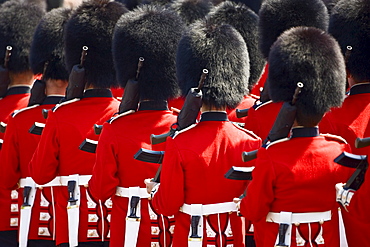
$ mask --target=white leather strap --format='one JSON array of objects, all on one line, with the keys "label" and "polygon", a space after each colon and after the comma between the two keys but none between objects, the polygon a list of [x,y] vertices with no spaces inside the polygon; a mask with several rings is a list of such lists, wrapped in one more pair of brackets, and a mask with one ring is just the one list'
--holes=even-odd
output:
[{"label": "white leather strap", "polygon": [[[330,211],[320,212],[300,213],[292,213],[291,222],[292,223],[310,223],[327,221],[331,220],[331,211],[329,210]],[[267,214],[266,221],[268,222],[281,223],[285,223],[287,222],[282,222],[282,220],[280,216],[280,213],[275,213],[271,212]]]},{"label": "white leather strap", "polygon": [[141,198],[148,198],[151,196],[148,193],[146,188],[132,187],[128,188],[122,187],[117,187],[116,190],[116,196],[125,197],[129,198],[129,197],[133,196],[137,196]]},{"label": "white leather strap", "polygon": [[180,211],[189,215],[208,215],[222,213],[233,212],[237,212],[237,204],[233,202],[224,202],[226,203],[206,204],[205,205],[199,204],[184,204],[180,209]]},{"label": "white leather strap", "polygon": [[[71,180],[70,177],[71,176],[57,176],[51,181],[47,183],[42,185],[36,184],[36,187],[40,188],[44,187],[61,186],[67,186],[69,180]],[[90,180],[91,176],[92,175],[78,175],[78,183],[80,186],[84,186],[88,185],[88,181]],[[21,180],[20,178],[19,186],[20,188],[24,188],[25,185],[26,187],[26,178],[22,178]]]},{"label": "white leather strap", "polygon": [[[68,181],[75,179],[79,181],[76,181],[79,186],[87,186],[89,181],[90,180],[92,175],[71,175],[69,176],[60,176],[60,185],[62,186],[66,186],[68,185]],[[71,176],[73,176],[73,179],[71,179]]]}]

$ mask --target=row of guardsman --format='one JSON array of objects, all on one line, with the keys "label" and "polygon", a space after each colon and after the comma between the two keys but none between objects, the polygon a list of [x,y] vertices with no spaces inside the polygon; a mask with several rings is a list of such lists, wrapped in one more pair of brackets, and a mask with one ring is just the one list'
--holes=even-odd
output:
[{"label": "row of guardsman", "polygon": [[0,4],[0,58],[3,62],[0,72],[0,247],[24,246],[111,246],[115,247],[250,246],[312,246],[349,247],[370,246],[367,235],[370,231],[370,175],[366,172],[370,150],[370,2],[366,0],[263,0],[258,14],[242,3],[201,0],[187,0],[123,3],[106,0],[88,0],[73,9],[57,8],[46,12],[36,5],[15,0]]}]

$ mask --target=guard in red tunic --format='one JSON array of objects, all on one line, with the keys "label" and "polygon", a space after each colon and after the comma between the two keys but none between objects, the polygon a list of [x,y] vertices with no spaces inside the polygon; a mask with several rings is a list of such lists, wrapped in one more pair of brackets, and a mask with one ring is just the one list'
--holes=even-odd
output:
[{"label": "guard in red tunic", "polygon": [[[249,80],[244,82],[245,86],[248,90],[241,103],[236,107],[240,109],[245,109],[253,106],[257,98],[251,95],[250,92],[261,76],[265,65],[265,61],[258,46],[258,32],[257,28],[258,24],[258,15],[245,5],[241,3],[236,3],[228,1],[219,4],[209,15],[210,21],[218,24],[225,23],[232,25],[236,29],[238,30],[243,37],[246,43],[248,51],[250,63],[250,75]],[[229,120],[235,122],[244,122],[244,119],[236,117],[236,113],[235,109],[227,109]]]},{"label": "guard in red tunic", "polygon": [[[269,56],[270,48],[280,34],[291,27],[300,26],[307,26],[319,28],[326,31],[328,27],[328,23],[329,17],[324,3],[320,0],[266,0],[262,3],[259,15],[258,29],[259,31],[259,46],[264,58],[267,60]],[[265,140],[270,130],[281,107],[281,104],[271,102],[268,93],[268,78],[260,98],[260,101],[248,111],[248,117],[245,122],[245,128],[252,131],[264,140]]]},{"label": "guard in red tunic", "polygon": [[[111,219],[111,246],[140,247],[160,246],[165,247],[171,246],[174,223],[174,218],[161,215],[151,207],[148,194],[143,181],[147,178],[154,177],[160,164],[142,162],[134,159],[134,155],[142,148],[159,151],[164,150],[165,143],[151,146],[150,135],[167,133],[172,124],[176,122],[176,116],[167,108],[167,99],[178,96],[179,88],[176,79],[176,73],[175,60],[177,45],[184,31],[185,27],[180,17],[174,12],[161,7],[143,6],[127,14],[123,15],[117,23],[114,34],[113,45],[114,62],[117,69],[117,77],[123,88],[129,79],[137,80],[139,87],[140,103],[136,112],[132,111],[124,112],[116,116],[104,124],[97,149],[97,158],[92,177],[89,183],[91,194],[102,201],[112,197],[113,205]],[[137,76],[138,61],[141,56],[144,60]]]},{"label": "guard in red tunic", "polygon": [[[332,109],[324,118],[320,126],[321,133],[329,133],[342,136],[350,145],[352,149],[352,153],[360,155],[369,153],[370,147],[359,149],[355,148],[355,141],[358,136],[360,138],[367,137],[366,132],[370,133],[370,49],[369,45],[370,39],[370,2],[365,0],[357,0],[353,1],[342,1],[333,8],[330,20],[329,31],[337,40],[346,59],[347,78],[350,89],[347,93],[344,103],[341,107]],[[346,231],[347,239],[349,246],[370,246],[368,235],[370,231],[370,222],[363,221],[353,210],[348,213],[344,210],[342,210],[344,224]]]},{"label": "guard in red tunic", "polygon": [[[30,53],[30,65],[34,74],[42,74],[43,82],[35,82],[34,87],[31,92],[31,98],[29,103],[29,107],[24,108],[15,112],[9,120],[6,131],[2,151],[0,171],[0,178],[1,186],[7,189],[15,189],[21,187],[18,191],[19,195],[23,195],[24,190],[29,191],[28,197],[18,196],[20,212],[19,227],[19,246],[23,247],[30,246],[55,246],[55,236],[54,231],[55,227],[54,214],[55,208],[52,189],[46,186],[38,187],[30,177],[29,170],[29,163],[38,144],[43,126],[46,121],[43,115],[43,110],[49,110],[62,100],[68,83],[68,74],[65,68],[63,50],[63,27],[70,15],[71,9],[54,9],[46,14],[36,29],[31,46]],[[29,206],[26,206],[25,200],[28,201]],[[35,89],[40,86],[40,90]]]},{"label": "guard in red tunic", "polygon": [[177,54],[177,73],[179,82],[183,92],[188,92],[190,88],[196,88],[203,69],[207,69],[209,73],[205,80],[201,91],[203,95],[202,113],[200,122],[176,133],[173,138],[168,138],[162,168],[160,185],[146,180],[148,190],[152,191],[152,204],[155,210],[166,215],[175,215],[176,220],[173,247],[188,246],[244,246],[243,220],[238,216],[236,206],[232,199],[243,194],[247,182],[226,179],[223,175],[233,166],[245,166],[239,156],[244,149],[251,151],[261,146],[261,140],[252,133],[235,125],[228,120],[226,112],[226,107],[234,107],[239,104],[246,92],[245,82],[249,79],[249,65],[246,45],[241,35],[231,25],[219,25],[206,21],[202,21],[192,26],[189,32],[181,39]]},{"label": "guard in red tunic", "polygon": [[31,176],[37,184],[43,184],[50,183],[54,188],[56,204],[56,245],[61,246],[107,246],[109,234],[109,217],[108,212],[112,202],[95,199],[88,193],[87,185],[92,173],[92,169],[95,162],[95,154],[80,150],[79,146],[84,142],[85,138],[97,140],[98,136],[94,134],[94,124],[102,124],[109,119],[118,111],[119,101],[113,98],[109,88],[116,83],[111,48],[113,29],[120,16],[128,10],[123,5],[117,2],[103,1],[89,1],[82,4],[76,9],[66,24],[64,37],[65,45],[65,57],[68,72],[74,65],[80,64],[81,50],[85,45],[89,48],[84,62],[86,89],[81,99],[76,98],[59,104],[50,112],[38,146],[30,163],[30,172]]},{"label": "guard in red tunic", "polygon": [[[34,31],[43,14],[42,10],[35,6],[14,1],[10,1],[1,5],[0,10],[0,57],[1,65],[3,65],[7,48],[9,46],[10,55],[7,67],[9,74],[10,81],[6,82],[4,81],[0,82],[5,91],[8,83],[8,88],[5,94],[0,96],[0,120],[2,127],[6,126],[11,114],[16,110],[27,106],[29,98],[30,88],[33,82],[33,75],[28,63],[29,55],[29,51]],[[11,246],[18,246],[17,240],[18,218],[19,209],[17,203],[17,191],[11,191],[8,186],[8,189],[0,188],[0,245],[6,247]],[[4,133],[0,133],[0,152],[4,137]],[[0,165],[4,165],[0,157]]]},{"label": "guard in red tunic", "polygon": [[320,135],[317,126],[323,115],[332,107],[340,106],[344,99],[345,81],[345,69],[344,60],[339,47],[334,38],[319,29],[306,27],[295,27],[283,33],[274,44],[271,49],[269,57],[269,92],[273,102],[292,102],[298,82],[304,83],[295,104],[297,110],[290,138],[284,138],[271,143],[267,146],[259,149],[254,170],[252,174],[253,178],[247,189],[246,195],[241,204],[241,212],[246,218],[256,222],[255,233],[259,246],[339,246],[339,237],[338,206],[335,200],[335,191],[333,187],[337,182],[348,179],[351,170],[334,163],[334,159],[344,151],[350,150],[349,146],[343,138],[331,135]]}]

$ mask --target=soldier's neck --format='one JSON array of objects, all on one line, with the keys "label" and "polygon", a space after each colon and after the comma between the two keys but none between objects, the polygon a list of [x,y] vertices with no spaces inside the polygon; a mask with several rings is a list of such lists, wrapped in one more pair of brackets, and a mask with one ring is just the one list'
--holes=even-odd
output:
[{"label": "soldier's neck", "polygon": [[46,82],[46,92],[45,92],[47,96],[54,95],[65,95],[66,90],[68,83],[68,81],[62,80],[48,79]]},{"label": "soldier's neck", "polygon": [[34,76],[32,72],[30,71],[25,71],[27,72],[17,73],[9,73],[10,81],[9,87],[20,86],[30,86],[32,85],[34,80]]}]

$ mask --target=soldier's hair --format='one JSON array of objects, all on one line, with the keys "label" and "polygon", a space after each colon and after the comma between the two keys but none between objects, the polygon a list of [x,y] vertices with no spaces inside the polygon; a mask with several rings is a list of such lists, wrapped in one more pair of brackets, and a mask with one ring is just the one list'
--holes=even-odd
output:
[{"label": "soldier's hair", "polygon": [[118,2],[106,0],[92,0],[83,3],[76,9],[67,23],[64,36],[65,40],[65,56],[67,71],[70,72],[73,66],[80,63],[80,59],[83,46],[87,46],[88,50],[84,65],[86,72],[87,85],[92,85],[99,88],[105,88],[115,86],[116,82],[115,73],[112,56],[112,38],[114,27],[120,16],[128,11],[124,5]]},{"label": "soldier's hair", "polygon": [[18,1],[12,0],[2,4],[0,10],[0,61],[3,63],[7,46],[12,46],[11,56],[8,65],[9,72],[20,73],[30,70],[29,59],[29,53],[33,34],[37,25],[45,13],[42,9],[35,5],[22,3]]},{"label": "soldier's hair", "polygon": [[337,40],[341,48],[343,54],[345,55],[348,46],[353,47],[347,60],[346,67],[349,72],[357,82],[364,82],[370,80],[370,1],[366,0],[352,0],[350,1],[341,1],[336,5],[330,18],[329,31]]},{"label": "soldier's hair", "polygon": [[247,46],[249,56],[250,66],[250,75],[248,84],[248,88],[250,91],[258,81],[263,71],[265,64],[265,60],[258,46],[258,32],[257,28],[258,22],[258,15],[256,14],[250,9],[245,5],[241,3],[238,4],[230,1],[225,1],[217,6],[214,10],[212,10],[208,16],[210,22],[213,22],[217,24],[230,24],[241,34],[245,41]]},{"label": "soldier's hair", "polygon": [[292,27],[301,26],[315,27],[326,31],[328,27],[329,17],[327,9],[322,0],[265,0],[262,4],[259,14],[259,27],[260,45],[263,56],[267,59],[271,46],[279,36],[282,33],[286,30]]},{"label": "soldier's hair", "polygon": [[122,87],[125,87],[128,79],[135,79],[139,57],[143,57],[145,60],[139,74],[139,80],[140,98],[145,99],[166,100],[170,98],[176,98],[179,94],[179,89],[176,78],[176,72],[175,59],[178,43],[186,27],[177,13],[159,6],[144,5],[122,16],[117,23],[114,34],[113,43],[113,57],[118,81]]},{"label": "soldier's hair", "polygon": [[314,125],[318,123],[325,112],[326,112],[332,107],[339,107],[342,103],[344,99],[346,78],[344,59],[340,51],[339,45],[333,37],[320,29],[305,27],[295,27],[284,32],[272,46],[268,61],[269,63],[268,85],[271,98],[274,102],[284,101],[285,102],[291,102],[297,83],[301,81],[304,85],[296,103],[297,109],[297,119],[301,125]]},{"label": "soldier's hair", "polygon": [[72,10],[65,8],[56,8],[47,13],[39,23],[34,34],[30,52],[30,65],[34,74],[43,74],[45,62],[49,62],[43,75],[45,79],[53,79],[68,80],[68,76],[69,76],[65,67],[64,54],[64,49],[63,35],[65,24],[71,15]]},{"label": "soldier's hair", "polygon": [[186,95],[189,89],[193,87],[197,87],[203,69],[208,69],[209,73],[202,89],[203,95],[203,102],[209,106],[213,106],[218,108],[226,106],[230,108],[234,108],[240,103],[247,91],[246,84],[249,78],[249,58],[247,48],[243,38],[237,30],[230,25],[217,25],[209,23],[206,21],[199,21],[191,25],[189,31],[183,37],[180,42],[176,60],[177,74],[180,86],[184,95]]}]

